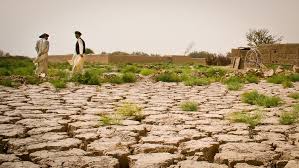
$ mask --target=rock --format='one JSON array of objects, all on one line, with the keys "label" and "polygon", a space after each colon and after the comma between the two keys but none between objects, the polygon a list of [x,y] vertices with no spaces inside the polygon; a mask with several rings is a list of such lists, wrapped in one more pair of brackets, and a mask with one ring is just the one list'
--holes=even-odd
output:
[{"label": "rock", "polygon": [[30,156],[29,156],[32,161],[37,162],[42,161],[40,160],[47,159],[52,158],[52,159],[60,157],[78,156],[83,156],[87,154],[88,153],[82,150],[77,148],[74,148],[67,151],[52,151],[44,150],[35,152],[30,154]]},{"label": "rock", "polygon": [[226,165],[220,164],[222,165],[215,163],[211,163],[204,161],[198,161],[188,160],[184,160],[186,161],[182,161],[177,164],[178,166],[179,164],[179,168],[228,168],[228,166]]},{"label": "rock", "polygon": [[108,156],[112,156],[118,159],[121,167],[126,167],[128,163],[127,158],[127,157],[130,153],[129,149],[126,145],[121,143],[121,141],[107,141],[104,139],[99,139],[101,140],[97,140],[87,145],[87,151],[90,152],[95,155],[101,156],[105,155]]},{"label": "rock", "polygon": [[54,158],[44,159],[40,161],[40,164],[45,167],[56,167],[75,168],[83,168],[87,167],[98,168],[119,168],[119,164],[117,159],[107,156],[99,156],[95,157],[89,156],[69,156],[67,157],[60,157]]},{"label": "rock", "polygon": [[265,168],[262,166],[255,166],[244,163],[237,163],[234,168]]},{"label": "rock", "polygon": [[66,150],[71,148],[75,148],[80,146],[82,142],[81,140],[73,138],[68,138],[66,139],[59,140],[57,141],[49,142],[45,142],[36,144],[28,145],[27,150],[30,152],[34,152],[40,150],[46,150],[44,149],[51,150],[53,149],[58,150]]},{"label": "rock", "polygon": [[264,77],[270,77],[274,75],[274,71],[275,70],[271,69],[264,72]]},{"label": "rock", "polygon": [[40,168],[40,166],[31,162],[27,161],[23,161],[21,162],[4,162],[4,163],[0,165],[0,168]]},{"label": "rock", "polygon": [[214,156],[218,151],[219,143],[212,140],[213,139],[206,138],[208,139],[193,140],[181,143],[179,147],[179,149],[180,153],[188,156],[192,156],[197,152],[203,152],[204,157],[209,161],[213,161],[214,157]]},{"label": "rock", "polygon": [[21,161],[19,160],[21,159],[16,156],[12,154],[0,154],[0,164],[2,164],[4,162],[10,162]]},{"label": "rock", "polygon": [[150,153],[146,154],[142,154],[132,155],[128,156],[129,163],[129,167],[132,168],[165,168],[169,166],[175,162],[176,160],[180,160],[181,158],[181,156],[176,154],[162,153]]},{"label": "rock", "polygon": [[299,166],[299,160],[292,160],[288,162],[284,168],[298,168]]},{"label": "rock", "polygon": [[135,144],[137,145],[133,145],[132,147],[134,150],[134,154],[145,153],[164,153],[162,152],[169,153],[174,153],[177,149],[177,147],[170,145],[153,144]]},{"label": "rock", "polygon": [[235,164],[240,163],[246,163],[252,165],[258,166],[265,165],[278,158],[280,156],[279,155],[271,150],[271,146],[266,144],[252,143],[226,143],[228,144],[221,145],[219,149],[220,153],[215,154],[215,162],[217,163],[226,164],[230,167],[233,167]]},{"label": "rock", "polygon": [[295,65],[294,65],[292,69],[293,69],[293,72],[298,73],[299,73],[299,66]]},{"label": "rock", "polygon": [[25,132],[25,128],[24,127],[20,125],[8,124],[0,124],[0,136],[2,136],[6,138],[21,137],[23,137]]},{"label": "rock", "polygon": [[275,74],[278,74],[284,72],[283,67],[279,65],[275,70]]}]

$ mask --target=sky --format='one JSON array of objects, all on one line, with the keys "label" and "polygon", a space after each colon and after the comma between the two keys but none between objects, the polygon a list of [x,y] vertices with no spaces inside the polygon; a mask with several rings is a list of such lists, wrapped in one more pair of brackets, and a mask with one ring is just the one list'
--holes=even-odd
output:
[{"label": "sky", "polygon": [[191,51],[205,51],[217,53],[225,53],[236,47],[246,46],[246,33],[251,29],[267,28],[273,35],[284,36],[282,43],[299,43],[299,0],[0,0],[0,49],[15,55],[36,56],[34,47],[39,35],[45,32],[49,34],[50,50],[49,55],[69,54],[74,53],[76,40],[73,33],[77,30],[81,32],[87,48],[92,48],[96,53],[117,51],[132,52],[137,51],[155,54],[170,55],[182,55],[190,44],[194,44]]}]

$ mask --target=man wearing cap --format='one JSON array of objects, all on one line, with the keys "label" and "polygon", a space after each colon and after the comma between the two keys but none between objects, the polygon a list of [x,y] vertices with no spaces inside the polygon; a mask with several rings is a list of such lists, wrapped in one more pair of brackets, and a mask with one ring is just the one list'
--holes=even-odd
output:
[{"label": "man wearing cap", "polygon": [[81,32],[77,31],[75,33],[75,38],[76,36],[77,40],[75,47],[75,54],[74,54],[71,62],[70,62],[72,66],[72,73],[81,73],[83,69],[84,63],[85,47],[85,43],[83,39],[81,37]]},{"label": "man wearing cap", "polygon": [[37,41],[35,49],[36,49],[37,55],[36,59],[32,62],[34,62],[36,66],[35,74],[39,76],[40,77],[46,77],[48,72],[48,59],[49,43],[48,39],[49,35],[45,33],[39,36],[40,40]]}]

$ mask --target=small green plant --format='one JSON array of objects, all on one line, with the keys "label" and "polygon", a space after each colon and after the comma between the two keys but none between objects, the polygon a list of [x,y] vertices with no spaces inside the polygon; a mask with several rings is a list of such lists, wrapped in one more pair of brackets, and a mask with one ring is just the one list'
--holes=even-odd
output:
[{"label": "small green plant", "polygon": [[243,88],[244,84],[242,83],[244,82],[243,79],[239,78],[241,77],[235,76],[233,76],[229,78],[224,81],[224,83],[228,86],[226,87],[230,90],[241,90],[239,89]]},{"label": "small green plant", "polygon": [[98,74],[87,71],[83,74],[79,74],[79,73],[74,75],[72,78],[72,81],[77,82],[81,84],[94,85],[100,85],[100,82]]},{"label": "small green plant", "polygon": [[137,81],[136,75],[133,73],[127,72],[129,73],[124,73],[122,76],[122,78],[123,82],[128,83],[133,83]]},{"label": "small green plant", "polygon": [[293,73],[295,74],[291,74],[289,77],[289,79],[293,82],[298,82],[299,80],[299,73]]},{"label": "small green plant", "polygon": [[184,81],[184,83],[185,85],[190,86],[200,86],[209,85],[211,82],[209,78],[190,78]]},{"label": "small green plant", "polygon": [[66,88],[66,81],[62,79],[63,80],[50,80],[50,83],[56,88]]},{"label": "small green plant", "polygon": [[284,112],[280,115],[279,122],[284,125],[289,125],[297,122],[299,117],[299,116],[298,112],[294,111],[290,112]]},{"label": "small green plant", "polygon": [[121,119],[120,121],[119,117],[110,115],[104,115],[100,117],[100,125],[120,125],[121,123]]},{"label": "small green plant", "polygon": [[26,76],[25,79],[27,84],[36,85],[36,84],[40,84],[41,83],[40,79],[36,76]]},{"label": "small green plant", "polygon": [[299,92],[295,92],[297,93],[292,93],[287,96],[290,97],[294,99],[299,99]]},{"label": "small green plant", "polygon": [[139,73],[140,71],[140,69],[135,65],[127,65],[125,66],[121,69],[122,74],[123,73],[129,73],[127,72],[135,73]]},{"label": "small green plant", "polygon": [[293,83],[289,80],[285,80],[287,81],[283,81],[282,84],[284,88],[290,88],[294,87]]},{"label": "small green plant", "polygon": [[278,97],[272,96],[268,96],[261,94],[260,94],[256,91],[252,91],[250,92],[246,92],[242,94],[242,101],[249,104],[262,106],[267,107],[275,107],[281,104],[282,100]]},{"label": "small green plant", "polygon": [[13,87],[13,81],[10,79],[1,79],[0,81],[0,85],[2,85],[8,87]]},{"label": "small green plant", "polygon": [[268,78],[267,81],[267,82],[277,84],[281,84],[285,81],[289,80],[287,76],[283,75],[273,75],[273,76]]},{"label": "small green plant", "polygon": [[132,117],[137,120],[139,120],[143,117],[142,108],[135,104],[130,102],[125,102],[116,110],[117,114],[125,117]]},{"label": "small green plant", "polygon": [[146,68],[142,68],[144,69],[141,69],[140,74],[144,76],[147,76],[155,73],[155,71],[151,69]]},{"label": "small green plant", "polygon": [[123,79],[121,75],[114,75],[108,78],[105,78],[104,81],[110,83],[115,84],[119,84],[124,83]]},{"label": "small green plant", "polygon": [[173,72],[166,72],[162,73],[156,76],[156,81],[169,82],[180,82],[182,81],[181,77],[177,74]]},{"label": "small green plant", "polygon": [[232,122],[243,123],[248,124],[250,128],[254,128],[257,125],[261,123],[262,118],[262,114],[260,112],[256,112],[253,114],[251,114],[247,112],[234,112],[229,115],[229,120]]},{"label": "small green plant", "polygon": [[254,75],[249,74],[251,75],[247,75],[246,74],[245,79],[248,83],[254,83],[258,84],[260,80],[258,76]]},{"label": "small green plant", "polygon": [[198,109],[198,103],[193,101],[185,101],[187,102],[183,102],[180,106],[183,111],[197,111]]}]

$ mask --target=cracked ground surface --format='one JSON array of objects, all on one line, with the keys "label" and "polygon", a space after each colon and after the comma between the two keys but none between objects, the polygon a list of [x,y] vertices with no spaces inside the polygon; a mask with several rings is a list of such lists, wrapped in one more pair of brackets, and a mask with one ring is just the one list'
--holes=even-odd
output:
[{"label": "cracked ground surface", "polygon": [[[290,93],[299,91],[299,83],[295,83],[295,87],[286,89],[280,85],[270,84],[263,81],[258,84],[247,84],[241,91],[228,91],[221,83],[214,83],[208,86],[187,87],[182,84],[142,82],[131,84],[115,85],[105,84],[101,86],[74,86],[57,91],[46,83],[39,86],[26,85],[17,89],[0,86],[0,168],[36,168],[40,167],[79,168],[93,167],[106,168],[164,168],[168,167],[173,168],[261,168],[265,167],[290,168],[299,167],[299,130],[298,125],[280,125],[278,116],[284,111],[290,109],[297,102],[286,96]],[[143,108],[144,119],[140,121],[124,120],[121,125],[99,126],[100,115],[114,113],[115,109],[124,101],[134,102]],[[267,95],[276,95],[283,99],[284,104],[274,108],[261,108],[257,106],[242,103],[240,97],[241,93],[255,89]],[[253,111],[258,110],[263,112],[264,116],[261,124],[255,128],[253,137],[249,138],[249,132],[245,124],[229,122],[225,117],[231,112],[242,111]],[[197,112],[186,112],[179,109],[180,102],[191,100],[199,102],[199,108]]]}]

